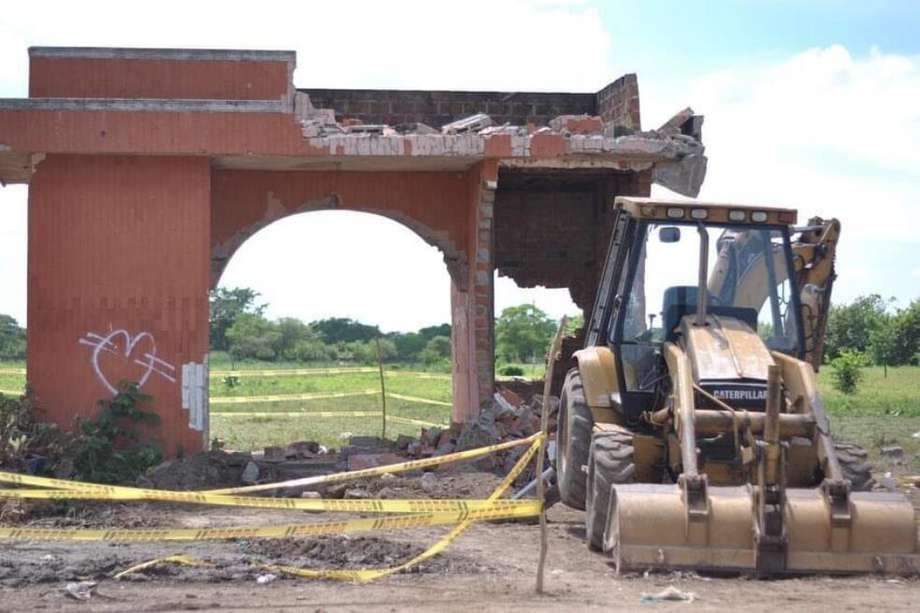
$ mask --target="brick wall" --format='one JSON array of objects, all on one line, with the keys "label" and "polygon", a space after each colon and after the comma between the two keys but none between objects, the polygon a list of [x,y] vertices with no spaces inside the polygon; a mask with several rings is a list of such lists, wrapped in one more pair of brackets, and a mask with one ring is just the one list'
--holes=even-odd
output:
[{"label": "brick wall", "polygon": [[620,173],[609,171],[602,174],[593,173],[580,176],[542,174],[532,175],[503,172],[500,176],[495,208],[495,265],[500,274],[511,278],[521,287],[533,287],[539,285],[551,288],[568,288],[576,304],[585,311],[591,309],[596,284],[612,227],[611,201],[616,194],[635,194],[635,173]]},{"label": "brick wall", "polygon": [[637,131],[641,129],[641,123],[638,84],[636,74],[628,74],[621,77],[604,88],[596,94],[596,112],[605,123],[621,126],[630,130]]},{"label": "brick wall", "polygon": [[551,118],[564,114],[595,114],[595,94],[480,92],[441,91],[425,91],[300,89],[308,94],[314,107],[335,109],[337,119],[356,118],[366,123],[396,125],[404,123],[421,122],[434,127],[439,127],[452,121],[478,113],[487,113],[498,123],[546,125]]}]

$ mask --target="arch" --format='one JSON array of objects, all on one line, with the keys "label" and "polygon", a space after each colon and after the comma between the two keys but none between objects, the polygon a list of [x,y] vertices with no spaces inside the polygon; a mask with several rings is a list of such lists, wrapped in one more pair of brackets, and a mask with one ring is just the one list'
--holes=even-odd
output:
[{"label": "arch", "polygon": [[[211,289],[215,288],[229,260],[246,240],[268,225],[290,216],[306,212],[326,210],[345,210],[372,214],[388,218],[408,228],[428,244],[439,249],[453,283],[462,289],[467,285],[468,269],[465,240],[468,235],[466,179],[456,173],[384,173],[378,189],[370,191],[359,173],[337,172],[278,172],[220,170],[212,172],[211,240]],[[452,215],[444,215],[444,200],[448,200],[448,209],[456,212]]]}]

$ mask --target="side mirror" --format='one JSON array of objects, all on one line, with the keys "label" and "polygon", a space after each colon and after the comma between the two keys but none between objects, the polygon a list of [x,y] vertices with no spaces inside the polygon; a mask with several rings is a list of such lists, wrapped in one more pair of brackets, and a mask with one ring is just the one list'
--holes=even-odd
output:
[{"label": "side mirror", "polygon": [[659,240],[663,243],[675,243],[680,241],[680,228],[672,226],[670,227],[662,227],[659,231]]}]

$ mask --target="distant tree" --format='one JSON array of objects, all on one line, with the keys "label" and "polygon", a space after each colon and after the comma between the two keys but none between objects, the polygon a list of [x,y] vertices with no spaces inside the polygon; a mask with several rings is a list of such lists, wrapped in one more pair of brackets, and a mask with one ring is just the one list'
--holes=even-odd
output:
[{"label": "distant tree", "polygon": [[0,314],[0,359],[11,360],[20,360],[25,358],[26,354],[26,330],[18,325],[17,321],[12,316]]},{"label": "distant tree", "polygon": [[228,350],[227,332],[241,314],[252,314],[261,316],[267,306],[266,304],[256,304],[259,294],[250,288],[217,288],[210,293],[210,345],[212,350]]},{"label": "distant tree", "polygon": [[269,321],[260,315],[252,313],[242,313],[237,316],[233,324],[226,332],[226,336],[229,352],[236,359],[274,360],[277,356],[276,349],[279,343],[280,335],[277,324]]},{"label": "distant tree", "polygon": [[378,327],[360,323],[349,318],[329,318],[313,322],[310,325],[320,336],[325,343],[332,343],[374,340],[381,334]]},{"label": "distant tree", "polygon": [[898,332],[896,324],[898,318],[885,314],[878,322],[876,327],[870,331],[869,340],[869,353],[874,364],[883,366],[884,376],[887,377],[887,370],[889,365],[894,365],[898,363]]},{"label": "distant tree", "polygon": [[893,339],[892,364],[917,364],[920,351],[920,298],[910,303],[908,307],[899,311],[894,317],[892,324],[893,330],[892,335]]},{"label": "distant tree", "polygon": [[450,359],[452,350],[451,339],[446,336],[433,336],[426,344],[424,349],[421,354],[423,361],[430,363],[434,363],[445,360]]},{"label": "distant tree", "polygon": [[416,361],[421,359],[421,354],[425,347],[426,339],[417,332],[400,333],[388,333],[387,338],[394,343],[397,350],[399,359],[405,361]]},{"label": "distant tree", "polygon": [[828,318],[825,343],[825,354],[829,360],[842,354],[846,350],[867,353],[870,349],[870,339],[873,332],[882,326],[889,301],[885,301],[879,294],[871,294],[856,298],[852,303],[831,307]]},{"label": "distant tree", "polygon": [[510,361],[532,360],[545,353],[556,328],[556,322],[534,305],[525,304],[504,309],[495,324],[495,337],[497,357]]},{"label": "distant tree", "polygon": [[310,327],[299,319],[288,317],[286,318],[281,318],[276,321],[276,326],[278,333],[278,340],[274,349],[277,357],[288,360],[298,360],[298,355],[297,347],[303,343],[309,341],[319,341],[319,335]]},{"label": "distant tree", "polygon": [[567,316],[567,320],[565,334],[569,336],[574,335],[580,330],[584,328],[585,324],[584,315],[581,313]]},{"label": "distant tree", "polygon": [[445,323],[439,325],[424,327],[418,330],[418,335],[427,341],[438,336],[450,338],[451,336],[451,328],[450,324]]},{"label": "distant tree", "polygon": [[294,346],[293,351],[294,359],[303,362],[322,362],[334,359],[333,348],[317,338],[313,339],[301,340]]}]

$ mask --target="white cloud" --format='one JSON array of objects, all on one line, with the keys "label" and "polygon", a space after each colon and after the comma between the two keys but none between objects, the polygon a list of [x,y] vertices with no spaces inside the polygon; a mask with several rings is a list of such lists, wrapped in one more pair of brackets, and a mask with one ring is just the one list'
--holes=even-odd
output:
[{"label": "white cloud", "polygon": [[[140,7],[122,2],[94,2],[66,3],[37,0],[3,7],[0,25],[29,45],[196,47],[289,49],[299,52],[295,83],[301,87],[410,88],[595,91],[614,78],[611,66],[611,42],[597,10],[580,2],[505,0],[497,2],[470,0],[452,5],[420,0],[378,2],[343,0],[331,3],[283,2],[195,2],[168,0]],[[19,94],[25,94],[24,46],[12,56],[0,55],[0,84],[7,79],[20,82]]]},{"label": "white cloud", "polygon": [[[915,267],[920,257],[920,242],[916,230],[920,222],[920,122],[920,58],[886,54],[875,50],[863,57],[854,57],[846,48],[838,45],[809,50],[773,64],[743,64],[695,79],[681,96],[658,83],[654,91],[668,100],[683,98],[706,117],[703,133],[710,161],[709,172],[700,197],[713,200],[758,203],[799,208],[801,222],[814,215],[840,218],[843,227],[839,252],[838,299],[848,299],[857,294],[876,291],[908,300],[918,296],[915,284],[903,283],[903,273]],[[909,261],[892,267],[893,250]]]}]

